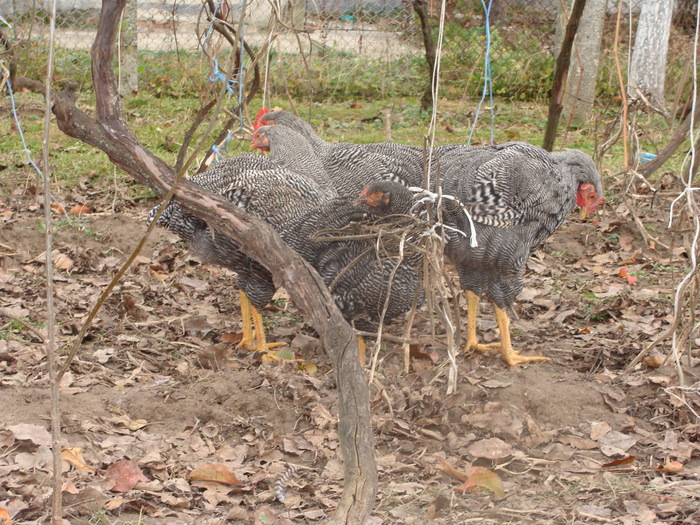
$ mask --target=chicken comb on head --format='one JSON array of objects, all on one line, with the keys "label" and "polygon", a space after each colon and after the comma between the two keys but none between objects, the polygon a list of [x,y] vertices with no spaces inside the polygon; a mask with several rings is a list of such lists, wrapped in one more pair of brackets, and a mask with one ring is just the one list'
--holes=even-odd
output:
[{"label": "chicken comb on head", "polygon": [[268,113],[269,113],[269,109],[263,107],[259,111],[256,116],[255,121],[254,119],[253,129],[256,130],[263,125],[264,115]]}]

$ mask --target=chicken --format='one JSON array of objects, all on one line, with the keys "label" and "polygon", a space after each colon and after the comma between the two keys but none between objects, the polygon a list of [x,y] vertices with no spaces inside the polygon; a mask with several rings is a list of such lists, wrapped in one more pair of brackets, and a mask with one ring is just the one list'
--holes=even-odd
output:
[{"label": "chicken", "polygon": [[[322,229],[344,227],[349,223],[396,213],[408,213],[412,205],[412,193],[399,183],[388,183],[362,195],[355,205],[350,199],[336,197],[332,189],[322,187],[304,174],[280,167],[272,160],[249,154],[219,162],[206,172],[194,176],[192,180],[210,191],[222,195],[247,211],[264,219],[277,229],[283,239],[317,269],[328,286],[335,281],[333,296],[348,321],[363,329],[367,329],[380,318],[387,296],[390,296],[385,318],[389,320],[410,308],[417,285],[418,274],[412,265],[400,264],[386,258],[379,261],[374,253],[367,253],[368,241],[313,242],[312,236]],[[272,298],[275,288],[269,272],[260,264],[243,254],[235,241],[222,235],[213,235],[204,221],[184,210],[175,202],[171,202],[158,220],[158,224],[171,230],[188,243],[190,250],[206,262],[223,266],[236,271],[241,292],[241,311],[244,322],[242,346],[252,346],[252,331],[248,319],[252,315],[257,339],[256,350],[271,355],[270,349],[276,344],[267,344],[259,312]],[[294,143],[295,135],[286,134],[275,142],[309,160],[307,164],[312,174],[323,168],[313,162],[314,154],[304,149],[308,142]],[[149,223],[159,209],[158,205],[149,214]],[[393,276],[390,293],[388,282],[392,272]]]},{"label": "chicken", "polygon": [[[418,304],[422,302],[422,291],[419,286],[421,258],[414,256],[403,257],[377,256],[373,240],[338,240],[319,242],[314,240],[315,234],[322,230],[335,230],[343,228],[352,222],[389,220],[392,215],[409,214],[414,204],[413,193],[403,185],[390,181],[377,181],[369,184],[361,193],[355,202],[342,197],[328,201],[287,223],[281,233],[286,242],[316,269],[324,281],[331,289],[332,296],[345,319],[358,329],[372,332],[386,307],[383,320],[388,322],[411,308],[416,293],[420,293]],[[359,337],[360,359],[364,364],[364,341]]]},{"label": "chicken", "polygon": [[[367,179],[369,173],[374,172],[374,180],[393,180],[413,187],[424,187],[424,172],[428,162],[427,154],[425,148],[392,142],[382,142],[362,144],[339,143],[335,144],[328,143],[316,134],[312,126],[303,119],[283,110],[269,111],[263,107],[256,116],[255,125],[256,130],[261,126],[280,125],[302,134],[312,145],[314,149],[323,160],[330,177],[337,179],[336,184],[341,183],[347,177],[346,172],[360,159],[364,159],[363,170]],[[432,171],[430,189],[434,189],[435,175],[445,155],[467,152],[477,147],[458,144],[450,144],[435,148],[430,162]],[[341,186],[338,190],[340,194],[345,194]]]},{"label": "chicken", "polygon": [[[336,196],[334,192],[321,187],[311,179],[293,171],[279,167],[269,159],[256,154],[246,154],[218,162],[207,171],[192,177],[192,181],[212,192],[223,196],[238,206],[270,223],[274,227],[278,228],[310,208]],[[252,347],[253,333],[250,325],[251,317],[254,325],[258,351],[266,353],[276,345],[267,343],[260,311],[271,299],[275,290],[270,273],[261,265],[241,252],[239,245],[230,238],[211,232],[205,221],[182,209],[176,201],[171,201],[158,220],[158,224],[167,228],[187,242],[190,250],[205,262],[222,266],[237,272],[241,296],[241,310],[243,325],[243,337],[239,347]],[[149,212],[149,224],[153,219],[160,205]],[[302,141],[294,147],[302,151],[308,144]]]},{"label": "chicken", "polygon": [[[347,143],[330,144],[322,140],[304,120],[285,111],[266,112],[261,110],[256,119],[253,141],[261,151],[270,151],[275,148],[274,124],[282,127],[289,133],[298,134],[307,140],[320,161],[335,190],[342,196],[354,197],[369,183],[378,180],[388,180],[401,183],[408,186],[423,186],[422,161],[413,163],[405,164],[400,161],[401,155],[388,155],[366,149],[361,146]],[[305,168],[296,163],[301,160],[299,156],[286,153],[273,158],[285,166],[295,169]],[[275,136],[280,136],[279,130]]]},{"label": "chicken", "polygon": [[[503,359],[508,365],[547,360],[543,357],[521,356],[519,351],[513,350],[510,338],[510,319],[508,314],[516,297],[523,290],[523,275],[528,257],[562,224],[577,203],[591,213],[603,200],[601,178],[591,158],[580,151],[573,150],[551,153],[526,143],[510,143],[499,146],[475,148],[447,155],[442,165],[443,193],[456,197],[469,208],[474,224],[477,246],[472,246],[472,230],[462,210],[445,210],[444,223],[463,232],[459,236],[448,230],[447,255],[457,266],[461,286],[466,292],[468,304],[467,350],[488,351],[499,350]],[[488,345],[478,343],[476,332],[476,316],[480,297],[487,297],[494,305],[501,341]]]}]

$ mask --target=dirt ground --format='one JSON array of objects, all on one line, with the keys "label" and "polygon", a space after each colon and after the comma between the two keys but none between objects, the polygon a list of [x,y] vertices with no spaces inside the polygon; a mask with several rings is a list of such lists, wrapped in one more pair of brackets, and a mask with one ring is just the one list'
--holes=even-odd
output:
[{"label": "dirt ground", "polygon": [[[665,228],[670,200],[638,197],[640,218],[661,244],[647,246],[623,203],[610,199],[592,222],[572,216],[531,260],[513,326],[514,345],[551,360],[509,370],[496,355],[460,355],[457,393],[447,395],[448,362],[440,344],[417,351],[406,374],[402,346],[386,342],[381,351],[370,394],[380,486],[371,524],[434,524],[700,523],[699,355],[683,356],[682,367],[661,364],[659,355],[627,372],[631,360],[671,324],[674,293],[688,261],[679,239],[673,240]],[[61,385],[65,516],[72,524],[133,523],[231,523],[284,524],[314,522],[332,512],[342,490],[342,463],[336,430],[337,401],[333,371],[311,328],[282,292],[265,314],[270,339],[288,343],[297,359],[269,364],[250,351],[235,349],[241,323],[234,274],[196,262],[172,234],[157,229],[104,304]],[[46,303],[41,206],[21,179],[0,199],[0,479],[0,524],[5,510],[14,523],[46,523],[51,487],[47,364],[41,334],[45,331]],[[81,188],[66,197],[65,208],[88,203],[91,213],[56,217],[54,256],[58,346],[64,356],[96,301],[145,232],[145,216],[154,202],[124,202],[111,212],[111,197]],[[502,479],[504,494],[464,483],[471,467],[484,467]],[[483,304],[478,327],[486,342],[497,337],[492,310]],[[276,497],[275,484],[284,472],[286,492],[283,503]],[[663,356],[670,351],[669,340],[657,346]],[[416,331],[428,333],[427,320],[422,319]],[[608,194],[619,193],[610,180]]]}]

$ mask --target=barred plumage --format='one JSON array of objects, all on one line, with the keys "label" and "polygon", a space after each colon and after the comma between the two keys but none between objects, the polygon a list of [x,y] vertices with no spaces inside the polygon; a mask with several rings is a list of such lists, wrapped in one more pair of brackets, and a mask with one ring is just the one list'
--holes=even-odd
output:
[{"label": "barred plumage", "polygon": [[[262,129],[266,131],[270,125],[280,125],[304,137],[311,145],[318,158],[322,163],[327,174],[339,195],[351,197],[358,194],[368,183],[377,180],[385,180],[402,183],[407,186],[421,186],[423,182],[422,165],[416,154],[414,162],[407,164],[401,161],[401,156],[382,152],[380,148],[366,148],[360,145],[346,143],[330,144],[321,139],[304,120],[285,111],[268,112],[257,120],[264,125]],[[291,156],[285,155],[278,160],[294,170],[298,168]],[[399,149],[403,145],[394,145]]]},{"label": "barred plumage", "polygon": [[[236,205],[266,221],[279,230],[286,222],[304,213],[312,207],[336,196],[332,189],[320,187],[312,178],[279,166],[269,159],[260,155],[246,154],[218,162],[207,171],[192,177],[192,181],[212,192],[223,196]],[[257,349],[266,352],[267,348],[259,312],[272,299],[275,289],[270,272],[256,261],[245,255],[234,240],[211,231],[206,222],[186,211],[176,201],[171,201],[159,219],[158,224],[167,228],[187,242],[190,250],[205,262],[226,267],[236,272],[238,285],[245,295],[241,300],[244,334],[241,346],[250,346],[252,342],[247,300],[253,307],[251,314],[257,330]],[[302,140],[289,146],[303,152],[310,147],[306,141]],[[158,206],[149,213],[149,221],[153,219]]]},{"label": "barred plumage", "polygon": [[[311,263],[328,285],[335,283],[331,291],[338,307],[346,319],[359,329],[372,330],[379,319],[389,296],[385,317],[387,321],[410,309],[418,286],[418,262],[410,260],[393,260],[387,257],[378,258],[370,241],[339,241],[321,244],[310,242],[311,236],[321,229],[339,229],[354,221],[359,223],[365,215],[374,218],[395,214],[409,214],[413,205],[413,194],[405,185],[405,181],[396,182],[391,175],[374,180],[376,173],[370,168],[378,166],[381,174],[382,161],[375,155],[367,154],[352,147],[343,147],[333,150],[316,147],[314,151],[322,150],[321,154],[312,160],[288,149],[289,142],[284,137],[294,136],[294,142],[308,139],[308,129],[302,134],[281,124],[257,127],[251,140],[257,147],[271,152],[271,159],[282,162],[286,160],[289,167],[314,178],[328,174],[328,179],[341,197],[320,206],[294,221],[287,223],[281,233],[286,242]],[[360,183],[364,186],[363,193],[386,196],[386,201],[380,206],[364,206],[359,208],[343,197]],[[320,159],[325,171],[317,166]],[[354,199],[360,191],[349,194]],[[305,123],[299,127],[305,129]]]},{"label": "barred plumage", "polygon": [[294,475],[300,468],[300,467],[292,465],[287,465],[287,467],[283,473],[279,476],[275,482],[273,489],[275,495],[277,500],[281,503],[285,503],[287,489],[287,485]]},{"label": "barred plumage", "polygon": [[[409,186],[424,187],[424,165],[428,161],[425,148],[392,142],[384,142],[361,144],[339,143],[328,143],[316,134],[312,126],[303,119],[283,110],[268,111],[264,109],[259,112],[256,122],[265,125],[278,124],[294,130],[304,136],[312,145],[318,155],[330,164],[329,174],[338,173],[338,179],[342,178],[342,169],[347,169],[347,164],[365,157],[364,165],[374,174],[374,179],[392,180]],[[459,144],[450,144],[434,148],[431,162],[433,173],[430,189],[434,189],[435,178],[434,174],[447,156],[467,152],[478,147]],[[341,188],[340,193],[345,194]]]},{"label": "barred plumage", "polygon": [[[355,202],[341,197],[322,204],[286,224],[281,233],[286,242],[316,269],[327,285],[334,283],[331,292],[337,305],[346,319],[359,329],[370,330],[380,318],[388,293],[389,299],[385,320],[390,320],[410,309],[417,288],[419,277],[419,261],[412,259],[398,260],[387,256],[380,257],[376,255],[373,240],[338,240],[327,242],[316,242],[313,236],[321,230],[334,230],[342,228],[353,222],[379,220],[390,215],[410,213],[413,203],[413,193],[401,184],[385,181],[377,181],[368,185],[362,198]],[[382,195],[382,203],[369,205],[369,196]],[[390,287],[389,277],[394,272]]]},{"label": "barred plumage", "polygon": [[578,202],[593,211],[602,198],[601,178],[591,158],[575,149],[553,154],[527,143],[508,143],[499,146],[474,148],[465,150],[455,149],[442,159],[443,192],[456,196],[469,207],[475,224],[477,246],[470,245],[471,235],[463,213],[451,212],[444,217],[446,223],[464,232],[465,236],[451,236],[447,249],[448,256],[456,264],[462,288],[467,291],[469,300],[468,347],[480,350],[494,349],[477,344],[475,330],[475,310],[478,298],[485,296],[493,302],[496,308],[502,340],[501,350],[504,360],[510,364],[541,359],[520,357],[510,348],[507,313],[523,287],[523,274],[528,256],[560,226]]},{"label": "barred plumage", "polygon": [[[333,291],[333,296],[347,320],[361,328],[368,329],[379,317],[388,293],[391,298],[386,316],[388,320],[410,308],[418,277],[413,265],[399,265],[389,292],[388,279],[396,264],[387,259],[378,260],[374,254],[363,254],[369,243],[365,241],[344,241],[323,244],[312,241],[312,237],[317,231],[327,228],[342,228],[351,222],[380,217],[390,213],[408,213],[412,205],[412,193],[404,185],[388,182],[375,190],[391,192],[392,197],[385,207],[358,206],[351,199],[335,197],[331,186],[322,187],[313,180],[319,167],[310,160],[307,174],[279,167],[273,160],[250,154],[219,162],[209,170],[192,178],[197,183],[266,220],[277,230],[285,241],[317,269],[327,284],[332,283],[345,268],[359,256],[364,255],[359,263],[339,279]],[[260,264],[243,254],[236,242],[225,236],[212,233],[204,221],[184,210],[175,202],[171,202],[159,219],[159,224],[171,230],[188,243],[190,250],[205,262],[221,265],[237,272],[239,286],[256,309],[260,310],[270,301],[275,290],[270,273]],[[292,150],[303,151],[303,146],[287,137],[279,140]],[[306,151],[306,158],[313,159],[314,155]],[[157,207],[151,211],[149,221],[155,214]]]}]

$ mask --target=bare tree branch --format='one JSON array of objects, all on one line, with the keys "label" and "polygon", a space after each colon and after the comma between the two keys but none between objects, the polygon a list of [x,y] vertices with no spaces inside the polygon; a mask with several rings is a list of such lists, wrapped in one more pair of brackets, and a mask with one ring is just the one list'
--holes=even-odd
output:
[{"label": "bare tree branch", "polygon": [[432,107],[434,103],[432,89],[432,80],[436,63],[436,49],[433,37],[431,31],[429,18],[426,6],[426,0],[413,0],[412,5],[419,19],[429,73],[428,76],[429,81],[425,91],[421,98],[421,110],[426,111]]},{"label": "bare tree branch", "polygon": [[[213,229],[239,242],[245,252],[268,268],[277,284],[286,288],[291,298],[305,313],[310,323],[317,331],[334,367],[339,395],[339,437],[345,465],[345,486],[332,523],[354,525],[364,523],[372,508],[376,496],[377,478],[370,421],[368,388],[357,358],[358,352],[357,343],[352,329],[345,321],[317,273],[283,242],[279,235],[265,222],[242,211],[221,197],[209,193],[184,179],[174,190],[174,196],[185,209],[207,221]],[[140,144],[123,119],[113,68],[113,49],[120,15],[126,0],[103,0],[101,17],[92,53],[93,82],[96,100],[97,118],[93,120],[76,106],[76,88],[72,86],[56,96],[53,108],[59,128],[66,133],[104,151],[114,164],[161,195],[167,193],[174,181],[173,172],[165,163]]]},{"label": "bare tree branch", "polygon": [[565,91],[573,44],[578,28],[581,17],[585,6],[586,0],[574,0],[574,4],[566,28],[560,52],[557,58],[553,81],[548,120],[542,147],[548,151],[552,151],[560,117],[563,108],[562,101]]},{"label": "bare tree branch", "polygon": [[687,138],[690,131],[691,121],[697,122],[700,121],[700,104],[695,107],[694,112],[689,112],[681,125],[676,129],[667,145],[663,148],[655,158],[641,166],[638,171],[644,176],[648,177],[656,171],[673,155],[680,145],[684,143]]}]

